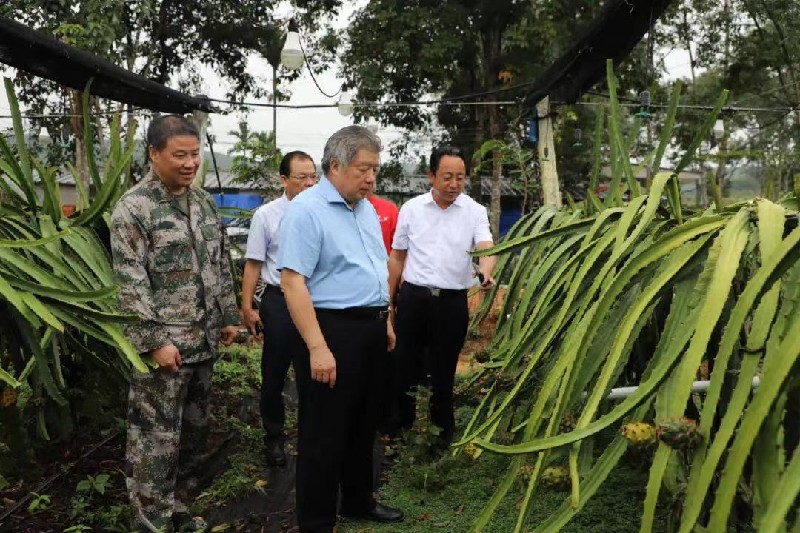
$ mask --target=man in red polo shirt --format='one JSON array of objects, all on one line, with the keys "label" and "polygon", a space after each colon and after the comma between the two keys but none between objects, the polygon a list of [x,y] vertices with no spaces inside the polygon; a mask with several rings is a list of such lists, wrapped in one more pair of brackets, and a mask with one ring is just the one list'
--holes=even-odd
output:
[{"label": "man in red polo shirt", "polygon": [[375,209],[377,213],[381,228],[383,240],[386,248],[387,254],[391,254],[391,246],[397,224],[399,213],[398,207],[391,201],[375,196],[375,181],[373,181],[371,187],[371,191],[368,199]]}]

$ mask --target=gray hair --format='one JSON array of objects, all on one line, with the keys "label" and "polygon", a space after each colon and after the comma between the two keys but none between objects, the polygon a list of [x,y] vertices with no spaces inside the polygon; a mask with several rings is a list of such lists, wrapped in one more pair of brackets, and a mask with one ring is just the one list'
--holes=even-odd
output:
[{"label": "gray hair", "polygon": [[329,170],[332,162],[336,161],[341,165],[345,166],[349,165],[356,156],[359,150],[364,149],[377,153],[382,152],[382,144],[380,138],[366,128],[361,126],[354,125],[342,128],[333,134],[326,143],[323,154],[322,163],[322,169],[326,174]]}]

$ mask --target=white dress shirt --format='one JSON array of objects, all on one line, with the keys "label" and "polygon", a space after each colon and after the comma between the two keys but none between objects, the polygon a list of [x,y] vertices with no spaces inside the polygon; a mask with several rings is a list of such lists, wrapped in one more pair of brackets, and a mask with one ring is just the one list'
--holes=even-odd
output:
[{"label": "white dress shirt", "polygon": [[401,206],[392,248],[407,251],[403,279],[411,284],[440,289],[467,289],[474,283],[470,253],[478,243],[492,240],[486,208],[463,193],[446,209],[440,208],[434,201],[432,193],[428,192],[412,199]]},{"label": "white dress shirt", "polygon": [[280,197],[265,204],[258,208],[253,215],[249,231],[245,255],[246,259],[262,261],[261,276],[264,281],[271,285],[280,285],[280,273],[277,269],[278,249],[278,232],[281,221],[290,202],[285,194]]}]

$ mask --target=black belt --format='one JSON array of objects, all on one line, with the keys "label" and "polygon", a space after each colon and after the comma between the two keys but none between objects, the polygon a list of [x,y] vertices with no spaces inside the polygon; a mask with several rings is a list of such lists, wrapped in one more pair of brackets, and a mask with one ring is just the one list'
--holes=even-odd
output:
[{"label": "black belt", "polygon": [[427,287],[418,285],[405,281],[404,281],[402,287],[407,287],[410,291],[424,294],[435,297],[446,296],[451,296],[466,295],[469,289],[444,289]]},{"label": "black belt", "polygon": [[267,284],[265,287],[265,293],[272,293],[283,294],[280,286],[276,285]]},{"label": "black belt", "polygon": [[383,320],[389,317],[389,313],[388,309],[385,305],[380,307],[352,307],[340,309],[319,308],[315,308],[315,310],[318,314],[322,314],[368,320]]}]

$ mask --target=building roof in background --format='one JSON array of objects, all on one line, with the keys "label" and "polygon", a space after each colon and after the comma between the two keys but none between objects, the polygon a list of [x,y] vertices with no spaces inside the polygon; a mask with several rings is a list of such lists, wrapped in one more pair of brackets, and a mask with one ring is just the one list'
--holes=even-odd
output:
[{"label": "building roof in background", "polygon": [[[679,181],[696,181],[702,179],[704,175],[702,172],[696,171],[684,170],[678,174]],[[610,178],[612,174],[611,167],[609,166],[604,166],[601,170],[601,176],[605,178]],[[647,171],[643,167],[636,175],[636,180],[645,181],[647,178]],[[662,167],[659,172],[667,172],[674,173],[674,169]],[[635,171],[637,163],[632,161],[631,163]],[[652,174],[655,175],[657,171]]]},{"label": "building roof in background", "polygon": [[[430,182],[428,177],[423,175],[415,175],[407,177],[400,181],[381,181],[379,178],[377,189],[378,194],[389,194],[407,196],[416,196],[430,191]],[[506,197],[513,197],[522,196],[521,192],[514,188],[511,181],[507,178],[503,176],[501,183],[501,196]],[[481,196],[489,196],[491,192],[491,176],[485,176],[481,178]],[[472,192],[467,190],[468,195]]]}]

